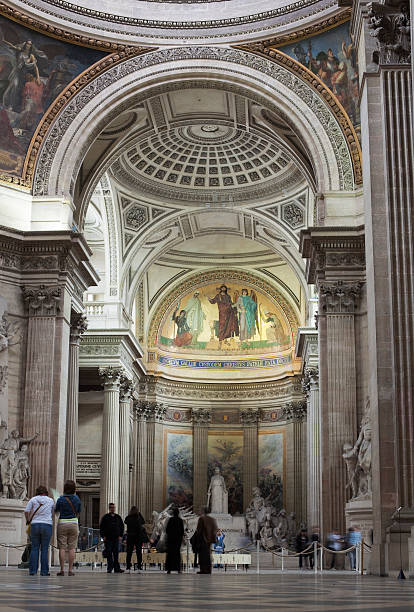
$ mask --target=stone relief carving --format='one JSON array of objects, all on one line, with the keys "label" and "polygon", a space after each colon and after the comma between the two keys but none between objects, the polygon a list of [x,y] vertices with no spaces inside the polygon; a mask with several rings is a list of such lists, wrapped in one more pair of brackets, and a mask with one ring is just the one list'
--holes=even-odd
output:
[{"label": "stone relief carving", "polygon": [[0,394],[3,394],[7,384],[8,376],[8,365],[1,365],[0,368]]},{"label": "stone relief carving", "polygon": [[390,13],[390,9],[382,4],[374,3],[369,4],[368,23],[368,29],[371,30],[371,36],[375,38],[377,42],[377,50],[373,55],[373,62],[377,64],[409,64],[411,60],[410,17],[408,4],[404,3],[400,5],[398,13]]},{"label": "stone relief carving", "polygon": [[21,269],[25,271],[30,270],[43,270],[58,269],[58,257],[53,255],[44,257],[36,256],[31,256],[21,260]]},{"label": "stone relief carving", "polygon": [[240,411],[240,420],[243,425],[256,425],[258,421],[259,412],[259,408],[250,407],[246,407],[248,408],[241,408]]},{"label": "stone relief carving", "polygon": [[356,253],[336,253],[328,252],[323,263],[322,268],[326,266],[339,267],[365,267],[365,258],[364,254]]},{"label": "stone relief carving", "polygon": [[370,403],[368,398],[365,408],[365,411],[361,423],[359,436],[355,444],[348,442],[344,444],[342,456],[346,464],[348,479],[347,487],[350,491],[350,500],[369,498],[372,494],[371,459],[371,449],[372,421],[370,409]]},{"label": "stone relief carving", "polygon": [[296,229],[304,225],[304,209],[294,202],[291,202],[287,204],[282,206],[282,218],[291,228]]},{"label": "stone relief carving", "polygon": [[60,312],[61,306],[61,288],[57,286],[46,287],[44,284],[36,287],[30,286],[22,286],[23,297],[29,316],[55,316]]},{"label": "stone relief carving", "polygon": [[307,414],[307,403],[304,401],[294,401],[296,402],[291,402],[282,407],[282,416],[288,421],[301,421],[305,419]]},{"label": "stone relief carving", "polygon": [[353,313],[357,306],[362,286],[362,282],[345,282],[340,280],[328,283],[324,282],[319,284],[319,290],[320,302],[323,314],[338,313]]},{"label": "stone relief carving", "polygon": [[[20,343],[21,341],[20,327],[18,323],[10,321],[8,313],[4,312],[0,321],[0,352],[7,350],[11,346]],[[0,386],[1,389],[1,383]]]},{"label": "stone relief carving", "polygon": [[13,430],[7,438],[7,425],[3,421],[0,426],[1,434],[3,441],[0,447],[0,471],[2,491],[1,498],[20,499],[22,500],[27,498],[27,485],[30,474],[30,468],[28,454],[28,444],[38,437],[38,433],[29,438],[25,438],[20,435],[18,430]]},{"label": "stone relief carving", "polygon": [[124,215],[125,223],[126,227],[135,231],[147,223],[148,219],[148,210],[144,207],[138,206],[134,206],[129,208]]}]

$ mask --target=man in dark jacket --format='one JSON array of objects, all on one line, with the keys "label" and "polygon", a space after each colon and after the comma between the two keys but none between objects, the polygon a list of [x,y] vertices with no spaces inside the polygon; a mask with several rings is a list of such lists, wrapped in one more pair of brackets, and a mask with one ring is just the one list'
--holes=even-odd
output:
[{"label": "man in dark jacket", "polygon": [[102,517],[100,524],[100,535],[104,540],[107,559],[107,572],[111,573],[114,569],[114,573],[123,573],[124,570],[121,570],[118,559],[119,547],[124,531],[124,524],[120,516],[115,513],[115,504],[111,503],[109,505],[109,512]]}]

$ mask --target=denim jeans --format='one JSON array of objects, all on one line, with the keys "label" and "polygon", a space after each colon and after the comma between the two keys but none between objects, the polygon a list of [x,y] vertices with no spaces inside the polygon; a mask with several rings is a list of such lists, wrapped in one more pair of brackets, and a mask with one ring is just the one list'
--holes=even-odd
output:
[{"label": "denim jeans", "polygon": [[35,523],[31,525],[30,533],[31,547],[32,545],[29,563],[29,574],[37,574],[39,559],[39,548],[41,552],[41,575],[47,575],[49,572],[48,553],[49,545],[52,533],[52,525],[44,523]]}]

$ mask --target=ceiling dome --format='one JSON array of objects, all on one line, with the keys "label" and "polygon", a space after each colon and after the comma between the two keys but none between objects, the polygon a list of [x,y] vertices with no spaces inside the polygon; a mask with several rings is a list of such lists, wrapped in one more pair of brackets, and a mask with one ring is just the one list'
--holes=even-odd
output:
[{"label": "ceiling dome", "polygon": [[164,197],[187,201],[192,200],[212,201],[216,199],[230,201],[264,196],[303,180],[300,172],[292,160],[273,142],[260,136],[256,133],[217,123],[200,122],[163,131],[141,140],[124,153],[113,168],[114,173],[124,180],[129,177],[129,182],[139,183],[140,189]]}]

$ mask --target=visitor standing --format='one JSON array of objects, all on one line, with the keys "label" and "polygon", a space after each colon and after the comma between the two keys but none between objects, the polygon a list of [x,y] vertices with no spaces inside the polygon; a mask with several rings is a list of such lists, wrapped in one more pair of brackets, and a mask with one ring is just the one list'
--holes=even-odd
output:
[{"label": "visitor standing", "polygon": [[202,516],[198,520],[196,531],[198,544],[198,552],[200,569],[199,574],[211,574],[211,546],[216,540],[216,536],[218,529],[216,521],[211,516],[210,518],[208,508],[204,508]]},{"label": "visitor standing", "polygon": [[167,543],[166,566],[167,573],[169,574],[173,571],[181,572],[181,548],[184,532],[184,525],[183,521],[180,517],[178,508],[173,508],[173,515],[169,520],[166,527]]},{"label": "visitor standing", "polygon": [[127,544],[126,565],[126,569],[130,571],[131,567],[131,561],[134,545],[136,549],[137,562],[138,570],[141,570],[142,564],[142,544],[144,540],[144,524],[145,522],[143,517],[136,506],[132,506],[127,517],[126,517],[124,522],[127,526]]},{"label": "visitor standing", "polygon": [[356,546],[361,540],[361,533],[358,527],[349,527],[346,537],[346,544],[347,548],[354,547],[352,550],[347,553],[350,565],[351,570],[356,570]]},{"label": "visitor standing", "polygon": [[327,541],[327,548],[333,551],[331,555],[331,561],[329,569],[337,569],[338,563],[338,551],[341,551],[344,541],[337,528],[332,531],[328,536]]},{"label": "visitor standing", "polygon": [[[309,540],[307,530],[303,527],[297,535],[296,540],[296,552],[301,553],[309,546]],[[303,558],[305,561],[305,567],[309,566],[308,565],[308,554],[302,555],[304,554],[299,554],[299,568],[302,569],[303,563]]]},{"label": "visitor standing", "polygon": [[[310,538],[310,542],[313,544],[315,541],[318,545],[319,544],[320,540],[320,531],[319,527],[315,526],[313,526],[312,531]],[[310,568],[313,569],[314,567],[314,547],[313,547],[309,554],[309,558]]]},{"label": "visitor standing", "polygon": [[115,503],[110,503],[108,507],[109,512],[102,517],[100,524],[100,535],[104,540],[107,559],[107,573],[115,572],[113,573],[123,573],[123,571],[120,567],[118,559],[120,542],[121,542],[124,531],[124,524],[121,517],[115,513]]},{"label": "visitor standing", "polygon": [[48,557],[49,545],[52,533],[54,500],[49,497],[47,488],[42,485],[36,488],[35,496],[30,499],[25,508],[25,514],[26,522],[30,527],[31,550],[29,562],[29,575],[36,575],[38,571],[39,557],[39,549],[41,556],[40,562],[41,564],[40,572],[42,576],[49,576],[49,564]]},{"label": "visitor standing", "polygon": [[64,576],[64,566],[66,549],[68,552],[68,576],[74,576],[73,565],[75,558],[75,553],[79,532],[78,519],[81,509],[81,503],[80,499],[76,494],[76,483],[72,480],[68,480],[64,485],[64,494],[58,498],[55,509],[55,513],[59,513],[59,519],[57,529],[57,541],[59,553],[60,572],[57,573],[58,576]]}]

